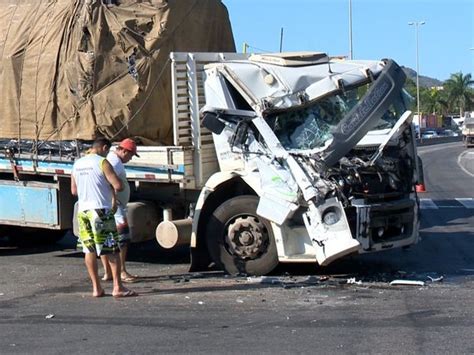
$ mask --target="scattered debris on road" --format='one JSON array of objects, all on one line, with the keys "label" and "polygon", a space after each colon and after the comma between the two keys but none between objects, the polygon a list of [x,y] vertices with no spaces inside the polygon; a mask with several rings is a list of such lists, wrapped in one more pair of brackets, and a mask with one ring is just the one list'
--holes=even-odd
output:
[{"label": "scattered debris on road", "polygon": [[400,285],[415,286],[425,286],[425,282],[424,281],[410,280],[394,280],[390,282],[391,287],[392,286]]},{"label": "scattered debris on road", "polygon": [[442,276],[436,278],[429,276],[427,276],[431,282],[442,282],[444,279],[444,277]]},{"label": "scattered debris on road", "polygon": [[345,283],[349,284],[353,284],[362,285],[362,281],[360,280],[356,280],[356,278],[354,277],[352,278],[347,279],[347,282]]}]

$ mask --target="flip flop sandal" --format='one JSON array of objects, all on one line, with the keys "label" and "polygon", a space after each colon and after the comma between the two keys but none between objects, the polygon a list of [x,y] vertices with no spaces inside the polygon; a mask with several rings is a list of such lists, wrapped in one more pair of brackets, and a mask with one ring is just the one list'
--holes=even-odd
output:
[{"label": "flip flop sandal", "polygon": [[128,290],[126,291],[112,296],[115,298],[119,298],[132,297],[138,296],[138,295],[135,291],[131,290]]},{"label": "flip flop sandal", "polygon": [[121,278],[122,282],[128,283],[132,283],[136,281],[137,281],[137,277],[133,276],[126,276],[128,277]]}]

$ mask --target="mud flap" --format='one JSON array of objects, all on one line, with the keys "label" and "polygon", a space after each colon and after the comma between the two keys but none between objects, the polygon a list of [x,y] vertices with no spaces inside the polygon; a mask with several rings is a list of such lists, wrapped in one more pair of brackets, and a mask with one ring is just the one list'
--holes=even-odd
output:
[{"label": "mud flap", "polygon": [[353,238],[342,204],[334,197],[317,206],[311,203],[308,210],[303,216],[304,222],[310,236],[315,249],[317,262],[322,266],[327,265],[333,261],[347,255],[358,251],[360,244],[357,240]]}]

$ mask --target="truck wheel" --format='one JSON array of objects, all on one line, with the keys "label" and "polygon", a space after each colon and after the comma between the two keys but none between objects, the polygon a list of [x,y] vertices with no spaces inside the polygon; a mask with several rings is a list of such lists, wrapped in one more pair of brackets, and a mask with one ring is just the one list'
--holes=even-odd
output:
[{"label": "truck wheel", "polygon": [[278,256],[270,222],[256,214],[259,197],[246,195],[233,198],[225,202],[216,209],[211,217],[206,234],[208,250],[212,260],[230,274],[266,275],[278,265]]}]

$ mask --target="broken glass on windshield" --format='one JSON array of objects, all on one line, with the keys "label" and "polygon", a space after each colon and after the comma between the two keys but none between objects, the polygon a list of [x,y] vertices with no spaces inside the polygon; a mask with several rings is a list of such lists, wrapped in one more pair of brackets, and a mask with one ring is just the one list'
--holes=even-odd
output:
[{"label": "broken glass on windshield", "polygon": [[[321,149],[327,147],[333,140],[333,134],[340,123],[346,116],[360,101],[367,91],[371,84],[365,84],[358,87],[326,97],[317,101],[306,107],[272,114],[266,118],[267,122],[272,129],[284,148],[288,150],[308,150]],[[372,130],[391,129],[405,110],[408,97],[406,93],[402,93],[400,97],[392,103],[388,110],[381,115]]]},{"label": "broken glass on windshield", "polygon": [[305,108],[278,113],[271,115],[266,120],[284,147],[289,150],[310,150],[325,147],[332,141],[333,136],[332,132],[347,113],[357,102],[358,90],[351,90],[344,94],[336,95],[322,99]]}]

